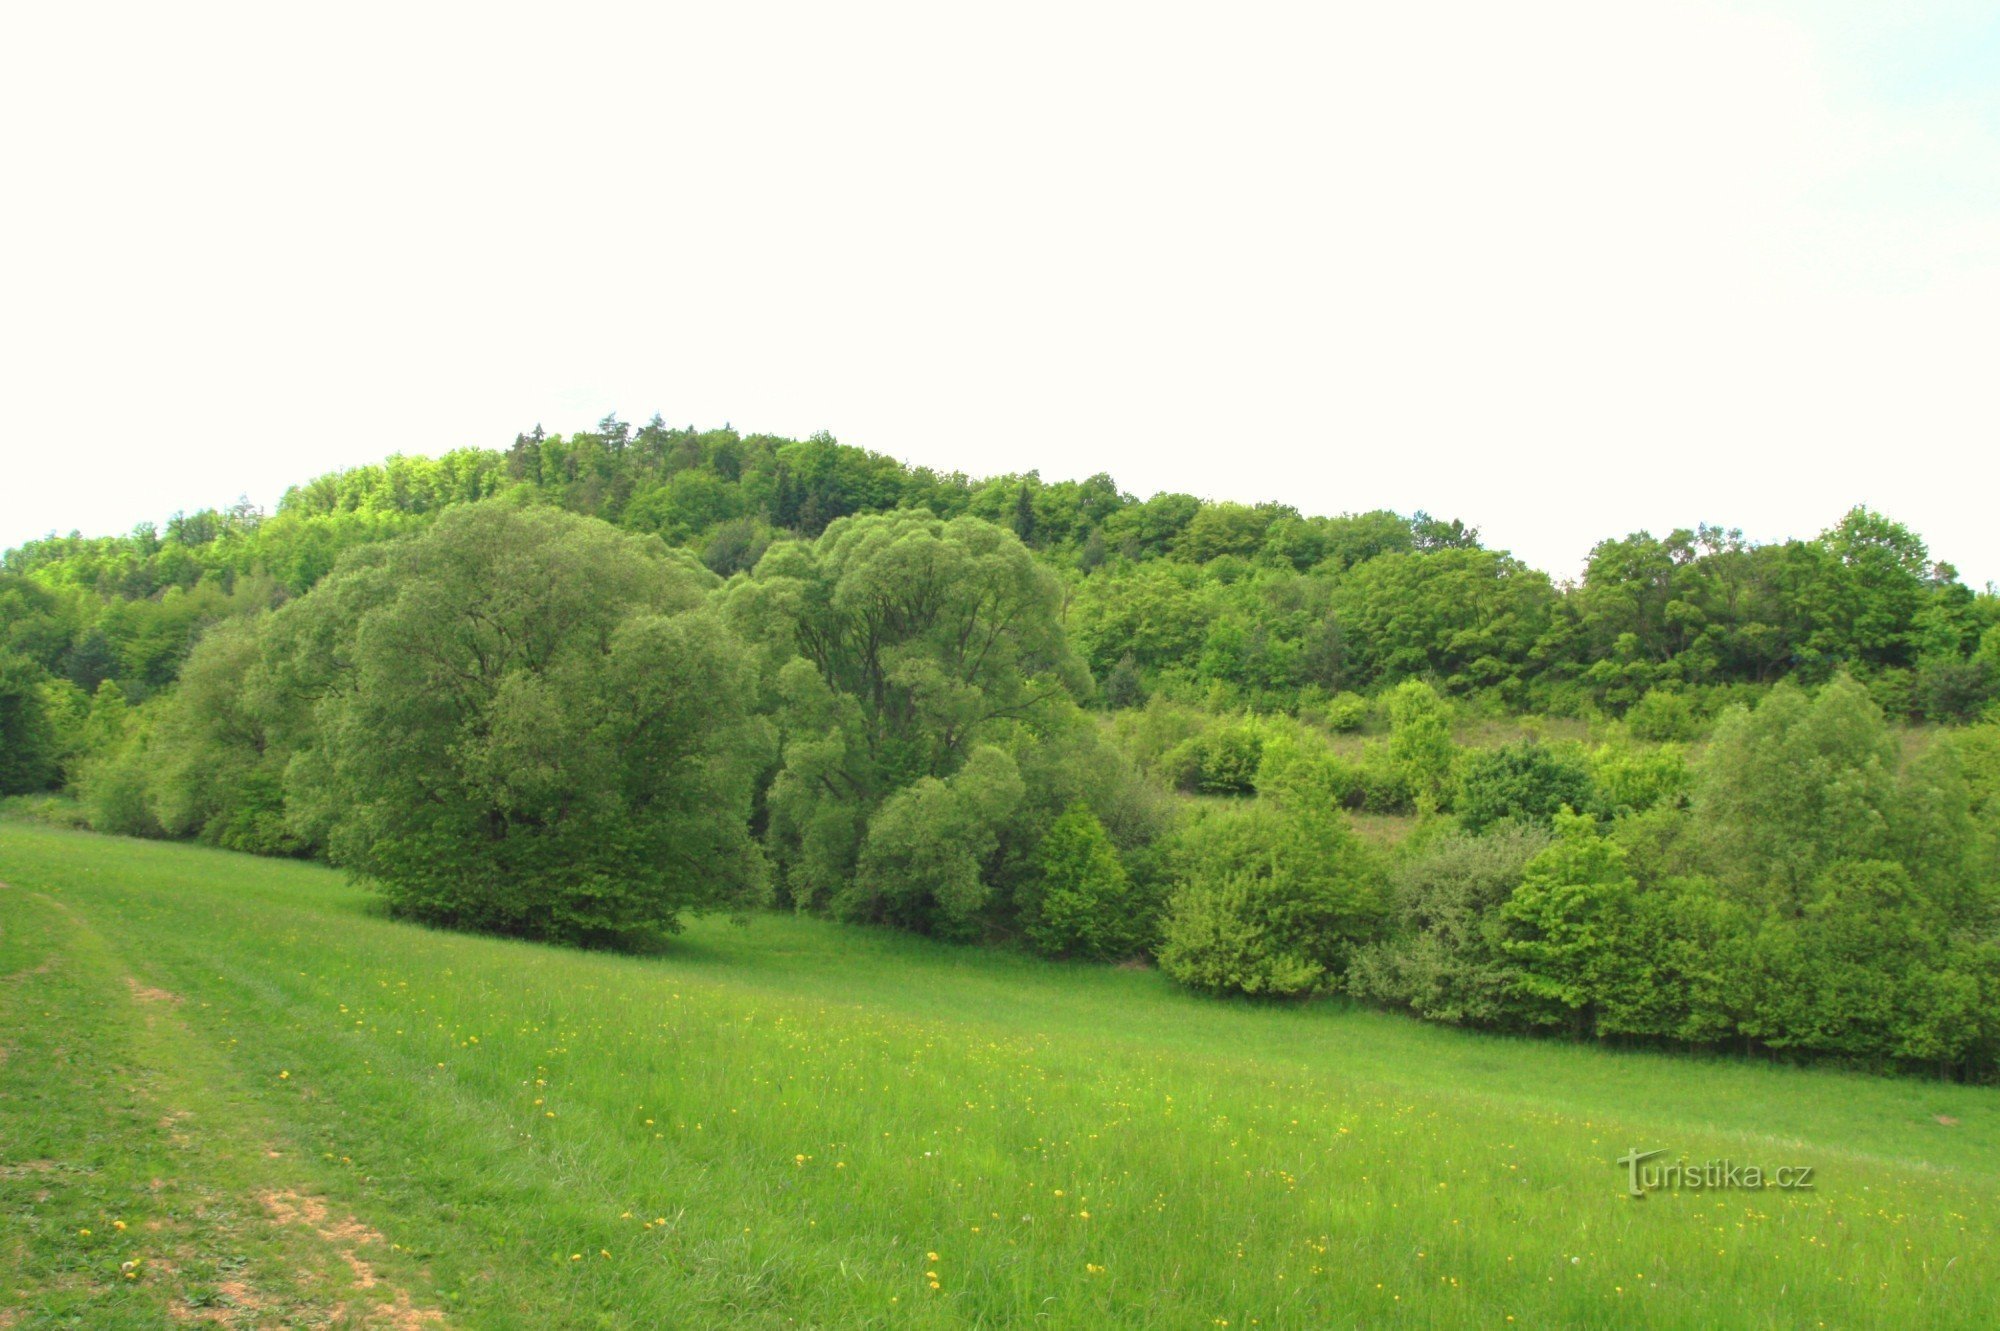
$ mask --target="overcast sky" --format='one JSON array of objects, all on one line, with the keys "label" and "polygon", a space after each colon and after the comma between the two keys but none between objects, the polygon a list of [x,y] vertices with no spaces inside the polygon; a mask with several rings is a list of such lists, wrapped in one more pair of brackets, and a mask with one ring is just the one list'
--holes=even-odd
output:
[{"label": "overcast sky", "polygon": [[1427,508],[1565,577],[1600,537],[1712,521],[1764,539],[1817,532],[1860,501],[1913,525],[1974,584],[2000,577],[2000,5],[1981,3],[1547,3],[851,6],[11,5],[0,19],[0,547],[55,529],[102,533],[246,494],[269,506],[288,483],[394,452],[505,445],[520,428],[583,429],[605,414],[840,439],[942,469],[1114,475],[1126,490],[1287,501],[1308,512]]}]

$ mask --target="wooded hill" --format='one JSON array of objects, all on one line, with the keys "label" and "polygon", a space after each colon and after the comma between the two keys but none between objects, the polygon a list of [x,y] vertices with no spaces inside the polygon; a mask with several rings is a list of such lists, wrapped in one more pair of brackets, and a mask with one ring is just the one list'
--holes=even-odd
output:
[{"label": "wooded hill", "polygon": [[657,420],[361,467],[295,487],[269,517],[240,504],[110,538],[49,538],[7,553],[0,579],[0,787],[39,816],[344,864],[401,913],[443,924],[594,945],[649,945],[689,910],[765,903],[1086,959],[1146,956],[1195,988],[1273,996],[1343,992],[1447,1022],[1821,1056],[1988,1078],[2000,1053],[2000,721],[2000,600],[1970,591],[1899,523],[1858,508],[1817,537],[1759,546],[1713,528],[1605,540],[1578,585],[1561,587],[1453,521],[1380,512],[1335,516],[1119,491],[1113,481],[941,475],[833,442],[672,429]]}]

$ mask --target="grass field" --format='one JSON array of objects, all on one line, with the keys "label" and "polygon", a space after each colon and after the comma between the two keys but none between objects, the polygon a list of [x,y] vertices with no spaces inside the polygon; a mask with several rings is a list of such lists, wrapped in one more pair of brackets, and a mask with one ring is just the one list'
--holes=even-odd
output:
[{"label": "grass field", "polygon": [[[0,1326],[764,1327],[801,1326],[1299,1327],[1990,1327],[2000,1322],[2000,1106],[1995,1091],[1488,1038],[1334,1005],[1273,1009],[1188,998],[1148,971],[1066,967],[794,918],[699,922],[662,958],[615,957],[443,934],[378,919],[337,874],[312,867],[0,821],[0,825]],[[1813,1191],[1663,1191],[1634,1202],[1614,1158],[1632,1148],[1817,1170]]]}]

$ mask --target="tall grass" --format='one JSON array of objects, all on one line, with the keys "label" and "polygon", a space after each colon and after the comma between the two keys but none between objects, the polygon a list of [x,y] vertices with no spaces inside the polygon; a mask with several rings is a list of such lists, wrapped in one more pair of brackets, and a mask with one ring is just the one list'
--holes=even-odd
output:
[{"label": "tall grass", "polygon": [[[1332,1004],[1276,1008],[1190,998],[1149,972],[1058,965],[797,918],[698,922],[661,957],[627,958],[431,932],[378,918],[340,877],[315,867],[0,822],[0,911],[77,957],[92,939],[106,967],[173,994],[191,1048],[179,1072],[277,1144],[271,1185],[287,1168],[411,1253],[410,1289],[467,1326],[607,1326],[1993,1326],[2000,1299],[1994,1187],[2000,1180],[2000,1119],[1991,1090],[1477,1036]],[[1813,1191],[1665,1191],[1632,1201],[1615,1158],[1631,1149],[1817,1169]],[[32,1020],[33,976],[0,994],[8,1021]],[[40,1113],[93,1113],[53,1092]],[[31,1313],[43,1291],[0,1279]],[[165,1278],[149,1288],[164,1307],[178,1296]]]}]

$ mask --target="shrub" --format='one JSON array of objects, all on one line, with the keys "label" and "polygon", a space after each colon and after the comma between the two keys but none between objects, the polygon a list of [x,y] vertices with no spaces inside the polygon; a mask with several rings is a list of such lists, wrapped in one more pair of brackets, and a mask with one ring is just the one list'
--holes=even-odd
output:
[{"label": "shrub", "polygon": [[1700,1044],[1716,1043],[1735,1036],[1754,1003],[1752,944],[1756,929],[1753,917],[1738,903],[1719,896],[1711,879],[1671,878],[1655,888],[1641,888],[1628,899],[1626,913],[1616,921],[1621,950],[1599,978],[1594,995],[1597,1035],[1627,1035]]},{"label": "shrub", "polygon": [[1977,980],[1954,969],[1944,941],[1945,921],[1897,863],[1849,858],[1829,865],[1813,884],[1813,897],[1800,918],[1773,920],[1758,938],[1759,1000],[1749,1031],[1773,1047],[1805,1049],[1871,1063],[1900,1059],[1950,1063],[1962,1055],[1980,1026]]},{"label": "shrub", "polygon": [[1625,714],[1625,721],[1632,735],[1639,739],[1657,742],[1675,741],[1684,742],[1695,740],[1700,732],[1700,723],[1691,700],[1684,694],[1654,688],[1641,697]]},{"label": "shrub", "polygon": [[1655,807],[1673,807],[1685,803],[1693,784],[1693,774],[1683,749],[1674,743],[1651,748],[1608,744],[1599,747],[1591,756],[1589,770],[1600,803],[1612,814],[1642,812]]},{"label": "shrub", "polygon": [[889,923],[946,938],[967,939],[977,934],[979,914],[991,893],[981,870],[998,845],[997,827],[1021,801],[1024,791],[1016,763],[1005,751],[989,746],[976,750],[960,771],[945,779],[925,777],[891,795],[870,819],[853,884],[833,896],[833,909],[843,916]]},{"label": "shrub", "polygon": [[1442,698],[1426,682],[1408,679],[1389,694],[1390,732],[1387,755],[1401,771],[1402,781],[1420,813],[1450,806],[1452,794],[1452,778],[1457,749],[1451,734],[1449,708]]},{"label": "shrub", "polygon": [[149,801],[150,768],[144,734],[135,735],[117,750],[92,758],[82,765],[74,787],[94,831],[131,836],[158,836],[163,834]]},{"label": "shrub", "polygon": [[1581,759],[1532,740],[1468,754],[1460,764],[1454,808],[1465,828],[1476,833],[1497,822],[1512,820],[1543,827],[1549,826],[1557,812],[1565,806],[1580,810],[1594,806],[1595,794],[1589,770]]},{"label": "shrub", "polygon": [[1241,810],[1216,810],[1184,830],[1175,854],[1175,890],[1170,900],[1158,959],[1165,973],[1184,984],[1209,991],[1294,996],[1337,985],[1356,946],[1375,936],[1382,910],[1382,884],[1373,854],[1355,838],[1339,810],[1323,805],[1294,809],[1262,801]]},{"label": "shrub", "polygon": [[1370,711],[1370,702],[1360,695],[1352,692],[1343,692],[1336,695],[1325,704],[1324,719],[1329,728],[1337,732],[1351,733],[1360,730],[1366,722]]},{"label": "shrub", "polygon": [[1242,721],[1182,740],[1161,758],[1155,769],[1164,781],[1185,792],[1219,795],[1242,795],[1254,792],[1265,740],[1262,730],[1254,721]]},{"label": "shrub", "polygon": [[1720,720],[1697,773],[1696,814],[1710,845],[1710,868],[1727,889],[1790,913],[1802,908],[1807,888],[1829,862],[1877,853],[1889,835],[1895,801],[1896,749],[1880,710],[1861,686],[1843,675],[1811,697],[1789,683],[1773,689],[1753,710],[1733,709]]},{"label": "shrub", "polygon": [[43,687],[46,678],[44,670],[26,657],[0,649],[0,796],[44,790],[56,782],[59,771],[58,739],[49,714]]},{"label": "shrub", "polygon": [[1624,936],[1636,882],[1627,870],[1625,849],[1616,842],[1598,836],[1591,818],[1564,812],[1555,819],[1556,840],[1526,864],[1521,882],[1500,909],[1502,950],[1520,965],[1519,992],[1546,1005],[1537,1019],[1555,1025],[1567,1012],[1578,1031],[1590,1030],[1592,1011],[1620,978],[1620,967],[1642,961],[1631,953]]},{"label": "shrub", "polygon": [[1327,972],[1326,963],[1313,955],[1315,949],[1277,936],[1270,920],[1275,898],[1292,886],[1249,872],[1218,868],[1186,882],[1172,897],[1159,959],[1164,972],[1183,985],[1215,993],[1237,992],[1250,995],[1297,996],[1319,988]]},{"label": "shrub", "polygon": [[1133,918],[1131,884],[1114,845],[1089,805],[1078,801],[1057,820],[1040,847],[1040,887],[1024,917],[1024,932],[1032,947],[1047,955],[1103,959],[1131,953],[1139,942],[1144,922]]},{"label": "shrub", "polygon": [[1497,827],[1483,836],[1447,831],[1408,855],[1390,877],[1389,937],[1360,951],[1349,975],[1349,990],[1360,998],[1409,1009],[1428,1019],[1483,1026],[1523,1025],[1516,989],[1518,968],[1500,948],[1498,910],[1522,879],[1525,865],[1551,842],[1547,831],[1519,824]]},{"label": "shrub", "polygon": [[1122,656],[1105,678],[1101,693],[1104,704],[1108,709],[1117,710],[1142,706],[1146,701],[1146,692],[1142,678],[1132,655],[1128,652]]},{"label": "shrub", "polygon": [[1861,681],[1868,695],[1885,714],[1901,719],[1911,718],[1921,710],[1915,672],[1901,667],[1883,667],[1870,673]]},{"label": "shrub", "polygon": [[1983,655],[1967,659],[1949,657],[1929,658],[1919,664],[1914,690],[1917,710],[1929,721],[1961,725],[1975,720],[2000,696],[2000,663]]},{"label": "shrub", "polygon": [[1245,722],[1225,727],[1212,733],[1203,740],[1199,788],[1204,794],[1248,794],[1254,791],[1264,743],[1263,733],[1252,723]]},{"label": "shrub", "polygon": [[152,740],[153,769],[149,784],[152,809],[168,836],[191,836],[228,849],[267,855],[296,854],[311,850],[289,826],[282,781],[290,750],[273,739],[268,721],[281,706],[263,683],[258,632],[262,620],[247,618],[216,625],[198,641],[183,668],[178,686],[159,702]]}]

